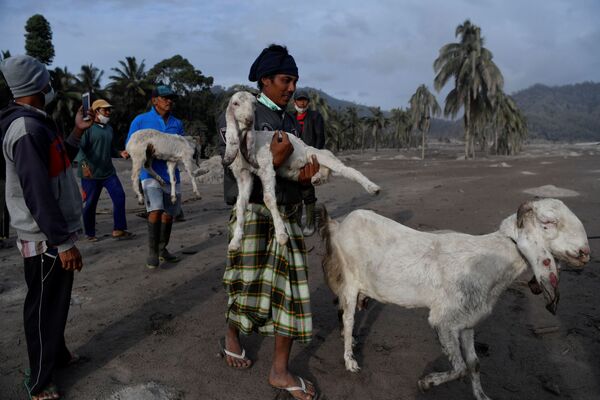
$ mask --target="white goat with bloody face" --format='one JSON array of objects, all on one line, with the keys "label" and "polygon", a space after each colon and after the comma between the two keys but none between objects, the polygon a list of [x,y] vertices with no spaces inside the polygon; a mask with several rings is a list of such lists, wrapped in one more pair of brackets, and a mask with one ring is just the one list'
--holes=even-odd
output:
[{"label": "white goat with bloody face", "polygon": [[344,356],[346,368],[354,373],[360,370],[353,356],[352,337],[355,309],[365,297],[410,308],[417,307],[429,307],[429,323],[436,330],[444,352],[451,360],[452,370],[425,375],[417,384],[423,390],[470,374],[474,396],[479,400],[489,400],[481,388],[478,359],[474,347],[474,326],[490,314],[499,296],[529,265],[535,275],[529,285],[535,294],[543,292],[549,311],[555,314],[559,297],[557,260],[579,267],[589,261],[590,251],[585,230],[581,222],[561,201],[553,199],[539,199],[523,203],[516,213],[503,221],[498,231],[486,235],[476,236],[459,233],[429,233],[417,231],[370,211],[358,210],[351,213],[340,223],[329,219],[323,209],[320,231],[326,242],[327,250],[323,263],[327,283],[338,298],[343,317]]},{"label": "white goat with bloody face", "polygon": [[273,167],[273,157],[269,147],[275,132],[269,131],[254,131],[254,115],[256,104],[256,98],[250,93],[241,91],[234,94],[229,101],[226,111],[226,147],[223,159],[223,164],[231,169],[238,185],[238,195],[236,205],[236,212],[237,220],[232,239],[229,244],[229,250],[234,251],[240,248],[245,218],[244,213],[248,204],[253,184],[252,174],[258,175],[263,186],[263,200],[272,215],[276,239],[282,246],[287,243],[288,238],[283,221],[277,208],[275,190],[275,178],[276,174],[284,178],[297,181],[302,169],[315,155],[320,165],[320,171],[311,178],[311,184],[318,185],[326,182],[331,171],[358,183],[364,187],[366,191],[372,194],[379,194],[380,188],[358,171],[346,166],[329,151],[317,149],[307,145],[303,141],[292,134],[287,134],[294,149],[290,157],[275,171]]}]

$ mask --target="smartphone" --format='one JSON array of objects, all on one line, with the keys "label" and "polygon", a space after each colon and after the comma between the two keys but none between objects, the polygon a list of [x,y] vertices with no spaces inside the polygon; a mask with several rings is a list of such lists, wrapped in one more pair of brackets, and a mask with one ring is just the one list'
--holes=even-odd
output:
[{"label": "smartphone", "polygon": [[90,118],[88,114],[88,110],[89,111],[91,107],[90,102],[90,92],[86,92],[82,94],[83,112],[83,119],[87,122]]}]

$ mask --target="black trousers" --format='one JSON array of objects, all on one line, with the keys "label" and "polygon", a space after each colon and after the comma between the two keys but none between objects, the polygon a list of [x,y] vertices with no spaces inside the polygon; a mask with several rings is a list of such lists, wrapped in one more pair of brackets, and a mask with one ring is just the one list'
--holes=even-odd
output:
[{"label": "black trousers", "polygon": [[302,199],[303,197],[303,202],[305,205],[312,204],[316,203],[317,199],[316,200],[315,187],[311,185],[304,187],[301,189]]},{"label": "black trousers", "polygon": [[70,360],[71,355],[66,346],[64,334],[70,303],[74,273],[63,269],[59,256],[47,254],[24,258],[24,272],[28,290],[24,305],[24,325],[31,373],[29,380],[28,389],[32,395],[40,393],[52,381],[53,373],[56,368],[67,365]]}]

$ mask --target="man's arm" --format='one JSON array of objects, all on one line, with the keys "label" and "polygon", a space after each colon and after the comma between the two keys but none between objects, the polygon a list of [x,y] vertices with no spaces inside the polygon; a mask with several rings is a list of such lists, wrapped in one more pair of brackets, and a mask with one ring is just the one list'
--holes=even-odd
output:
[{"label": "man's arm", "polygon": [[34,136],[30,134],[26,134],[15,142],[12,148],[16,170],[23,192],[24,200],[33,218],[47,238],[49,246],[59,246],[69,241],[71,234],[58,204],[54,197],[50,184],[48,163],[50,162],[48,152],[50,145],[49,140],[43,135]]},{"label": "man's arm", "polygon": [[75,122],[73,130],[69,136],[64,142],[68,157],[71,162],[77,155],[79,151],[80,143],[81,138],[84,132],[92,126],[94,120],[94,116],[92,110],[88,110],[88,115],[90,118],[87,122],[83,118],[83,109],[84,108],[80,107],[77,112],[75,118]]}]

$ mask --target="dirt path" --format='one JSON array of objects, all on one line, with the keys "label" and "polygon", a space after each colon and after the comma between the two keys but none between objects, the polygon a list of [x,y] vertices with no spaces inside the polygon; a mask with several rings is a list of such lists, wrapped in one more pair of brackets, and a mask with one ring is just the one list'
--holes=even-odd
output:
[{"label": "dirt path", "polygon": [[[145,221],[134,216],[137,209],[128,179],[128,162],[116,161],[128,194],[128,222],[137,237],[127,242],[109,239],[111,228],[110,202],[104,194],[99,206],[98,235],[106,235],[97,243],[78,242],[84,257],[85,269],[76,276],[67,334],[70,347],[90,360],[61,374],[57,380],[69,399],[272,399],[277,395],[266,383],[272,353],[273,339],[251,336],[243,341],[255,365],[251,370],[233,371],[217,355],[219,338],[223,335],[226,299],[221,285],[226,249],[226,225],[230,209],[222,202],[222,185],[200,185],[203,199],[184,204],[186,221],[175,224],[171,248],[184,258],[180,263],[149,272],[144,266],[146,247]],[[340,156],[384,188],[380,197],[372,198],[357,185],[338,179],[316,190],[318,199],[326,204],[331,215],[338,218],[357,208],[368,208],[419,230],[449,229],[477,234],[495,231],[503,218],[515,212],[521,202],[533,196],[522,191],[548,185],[577,193],[563,199],[583,222],[589,236],[600,236],[600,146],[534,146],[515,158],[496,157],[471,161],[457,161],[461,147],[434,145],[425,161],[412,159],[418,152],[380,151]],[[591,400],[600,398],[600,239],[591,240],[592,260],[583,271],[563,271],[561,278],[561,301],[556,318],[545,310],[542,299],[533,296],[523,284],[528,275],[513,283],[501,298],[492,315],[476,329],[476,341],[481,343],[482,383],[488,395],[495,399],[564,399]],[[356,354],[363,371],[355,375],[345,371],[333,297],[324,283],[320,265],[321,244],[317,237],[308,238],[311,294],[314,317],[314,340],[308,346],[295,345],[292,357],[294,370],[316,383],[327,399],[472,399],[469,382],[454,382],[420,394],[415,383],[422,374],[449,366],[427,321],[427,310],[407,310],[400,307],[373,303],[368,310],[358,313]],[[27,363],[22,321],[22,304],[26,292],[22,275],[22,261],[15,248],[0,250],[0,300],[2,328],[0,332],[0,399],[25,399],[21,382]],[[531,330],[541,327],[557,327],[556,332],[537,336]],[[190,185],[185,185],[184,198],[190,198]]]}]

